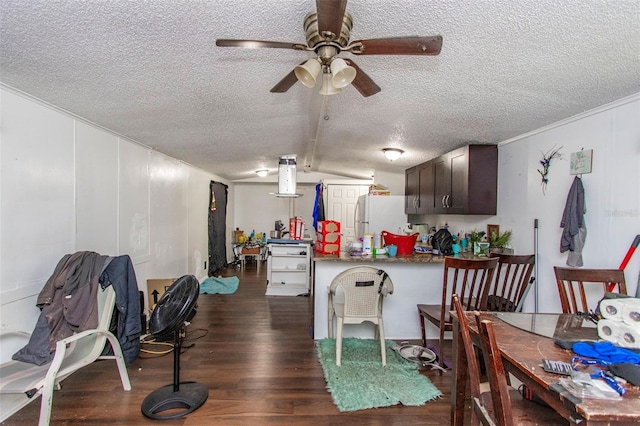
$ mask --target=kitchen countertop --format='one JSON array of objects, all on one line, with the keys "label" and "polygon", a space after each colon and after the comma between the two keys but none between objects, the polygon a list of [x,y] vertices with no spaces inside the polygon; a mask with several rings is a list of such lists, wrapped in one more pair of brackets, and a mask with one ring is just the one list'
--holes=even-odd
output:
[{"label": "kitchen countertop", "polygon": [[[313,253],[312,261],[316,262],[321,261],[337,261],[359,263],[371,263],[375,262],[396,263],[443,263],[446,256],[433,255],[429,253],[420,254],[404,255],[394,257],[390,257],[387,255],[367,256],[351,256],[345,253],[340,253],[340,255]],[[465,252],[453,256],[456,257],[466,259],[471,259],[478,258],[470,252]]]}]

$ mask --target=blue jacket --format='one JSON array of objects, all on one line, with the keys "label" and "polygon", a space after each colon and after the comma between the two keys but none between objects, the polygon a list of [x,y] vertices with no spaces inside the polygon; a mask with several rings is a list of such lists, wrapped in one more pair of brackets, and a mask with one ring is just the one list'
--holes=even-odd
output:
[{"label": "blue jacket", "polygon": [[127,254],[110,259],[110,261],[100,276],[100,282],[103,288],[113,285],[116,295],[117,319],[117,333],[115,333],[121,346],[126,364],[130,364],[138,357],[140,350],[141,320],[140,319],[140,296],[134,269],[130,258]]}]

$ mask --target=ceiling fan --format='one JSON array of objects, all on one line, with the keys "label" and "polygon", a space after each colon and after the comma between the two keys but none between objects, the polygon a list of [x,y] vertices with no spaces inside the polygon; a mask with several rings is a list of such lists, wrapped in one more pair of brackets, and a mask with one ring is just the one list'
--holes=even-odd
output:
[{"label": "ceiling fan", "polygon": [[439,55],[442,45],[442,36],[414,36],[359,40],[350,42],[350,33],[353,23],[351,15],[345,11],[347,0],[316,0],[316,12],[311,12],[305,17],[304,24],[307,44],[272,41],[251,40],[217,39],[215,45],[223,47],[264,48],[278,48],[311,51],[315,52],[317,56],[298,65],[269,91],[276,93],[284,93],[298,81],[308,87],[315,87],[317,75],[322,71],[323,83],[319,93],[327,95],[337,93],[344,87],[352,83],[362,96],[368,97],[377,93],[382,89],[350,59],[338,58],[339,53],[346,52],[357,55]]}]

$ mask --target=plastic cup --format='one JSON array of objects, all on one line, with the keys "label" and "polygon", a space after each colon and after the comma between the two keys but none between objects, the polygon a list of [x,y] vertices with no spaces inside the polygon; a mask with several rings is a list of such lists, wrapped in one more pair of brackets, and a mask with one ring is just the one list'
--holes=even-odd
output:
[{"label": "plastic cup", "polygon": [[387,252],[389,256],[390,257],[396,257],[397,253],[397,246],[395,245],[389,245],[387,246],[386,247]]}]

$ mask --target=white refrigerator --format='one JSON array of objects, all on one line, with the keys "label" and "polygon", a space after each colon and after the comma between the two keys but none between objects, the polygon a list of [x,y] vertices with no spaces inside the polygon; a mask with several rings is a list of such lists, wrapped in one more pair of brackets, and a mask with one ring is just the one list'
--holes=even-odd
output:
[{"label": "white refrigerator", "polygon": [[380,233],[384,230],[395,234],[399,234],[399,229],[403,228],[407,222],[407,216],[404,210],[404,196],[380,196],[364,195],[359,197],[356,209],[355,219],[356,226],[357,238],[361,237],[366,233]]}]

